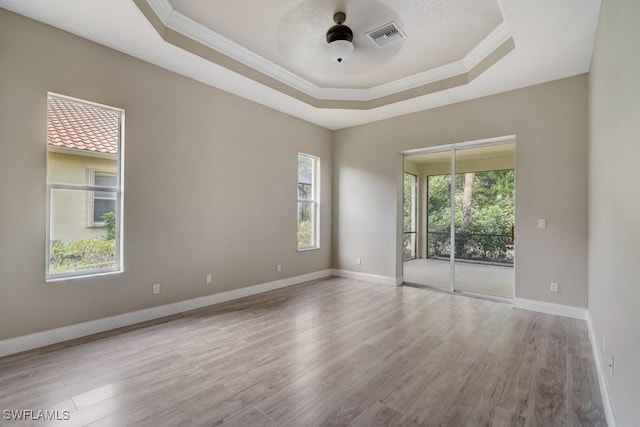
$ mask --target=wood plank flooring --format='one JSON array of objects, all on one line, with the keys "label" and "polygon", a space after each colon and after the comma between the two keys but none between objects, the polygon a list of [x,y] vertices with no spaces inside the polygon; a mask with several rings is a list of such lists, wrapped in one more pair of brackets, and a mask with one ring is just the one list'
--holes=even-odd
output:
[{"label": "wood plank flooring", "polygon": [[279,426],[606,426],[585,322],[515,309],[506,304],[410,287],[399,288],[340,278],[328,278],[42,349],[0,359],[0,409],[70,410],[70,421],[13,422],[9,425],[174,426],[182,425]]}]

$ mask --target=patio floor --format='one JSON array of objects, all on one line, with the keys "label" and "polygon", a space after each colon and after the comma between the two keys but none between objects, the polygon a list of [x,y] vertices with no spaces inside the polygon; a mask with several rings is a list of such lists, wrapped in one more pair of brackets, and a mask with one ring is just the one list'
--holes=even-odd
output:
[{"label": "patio floor", "polygon": [[[465,262],[456,262],[455,275],[455,289],[465,291],[507,298],[514,298],[514,284],[515,278],[513,266],[502,266]],[[403,278],[405,282],[429,286],[434,288],[449,289],[450,279],[450,264],[449,260],[427,259],[416,259],[404,262],[404,269]]]}]

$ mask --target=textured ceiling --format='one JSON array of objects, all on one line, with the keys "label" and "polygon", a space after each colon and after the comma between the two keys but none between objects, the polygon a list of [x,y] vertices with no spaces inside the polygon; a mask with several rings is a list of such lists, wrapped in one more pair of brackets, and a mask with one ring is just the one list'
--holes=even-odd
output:
[{"label": "textured ceiling", "polygon": [[[351,0],[342,4],[324,0],[281,0],[273,3],[260,0],[244,0],[240,2],[213,2],[206,0],[170,0],[175,10],[270,61],[321,87],[354,88],[367,88],[385,83],[461,60],[503,21],[497,0],[400,0],[389,2],[370,0]],[[347,13],[347,23],[353,30],[355,51],[352,56],[340,64],[331,61],[326,52],[325,32],[333,23],[332,16],[337,9]],[[406,40],[384,48],[378,48],[366,37],[366,33],[394,20],[408,36]]]}]

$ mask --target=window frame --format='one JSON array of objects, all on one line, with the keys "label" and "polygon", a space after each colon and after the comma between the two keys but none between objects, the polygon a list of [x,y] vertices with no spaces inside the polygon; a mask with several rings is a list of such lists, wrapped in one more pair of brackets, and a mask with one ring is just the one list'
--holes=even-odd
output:
[{"label": "window frame", "polygon": [[[116,167],[117,187],[106,187],[93,185],[93,181],[89,184],[77,184],[49,182],[49,152],[60,152],[55,149],[50,149],[48,142],[48,131],[45,132],[45,174],[46,196],[45,239],[45,282],[51,282],[123,273],[124,269],[123,256],[123,214],[124,194],[123,190],[124,174],[124,153],[125,137],[124,133],[125,117],[125,110],[115,107],[52,92],[47,92],[46,100],[47,104],[50,98],[59,98],[71,101],[117,112],[119,117],[118,132],[118,153],[116,157]],[[116,221],[115,228],[116,239],[115,246],[114,267],[109,269],[87,270],[73,272],[55,273],[49,273],[50,261],[51,229],[51,198],[52,190],[71,190],[91,192],[107,192],[115,194]],[[45,126],[48,126],[49,117],[47,112]],[[94,217],[90,216],[91,222]]]},{"label": "window frame", "polygon": [[[302,252],[320,249],[320,226],[319,222],[320,198],[320,157],[302,152],[298,152],[296,159],[296,196],[297,200],[296,209],[296,235],[299,228],[300,208],[301,204],[312,206],[313,212],[312,219],[313,245],[306,247],[300,247],[299,243],[296,236],[296,246],[297,252]],[[300,158],[302,156],[312,159],[311,190],[311,199],[300,199],[299,180]]]}]

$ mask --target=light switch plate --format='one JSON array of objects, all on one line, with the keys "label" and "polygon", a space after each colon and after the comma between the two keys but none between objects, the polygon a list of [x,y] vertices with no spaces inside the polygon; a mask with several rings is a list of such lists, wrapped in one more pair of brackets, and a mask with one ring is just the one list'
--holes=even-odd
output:
[{"label": "light switch plate", "polygon": [[543,218],[541,218],[537,220],[538,222],[538,228],[539,228],[543,229],[546,228],[546,220]]}]

